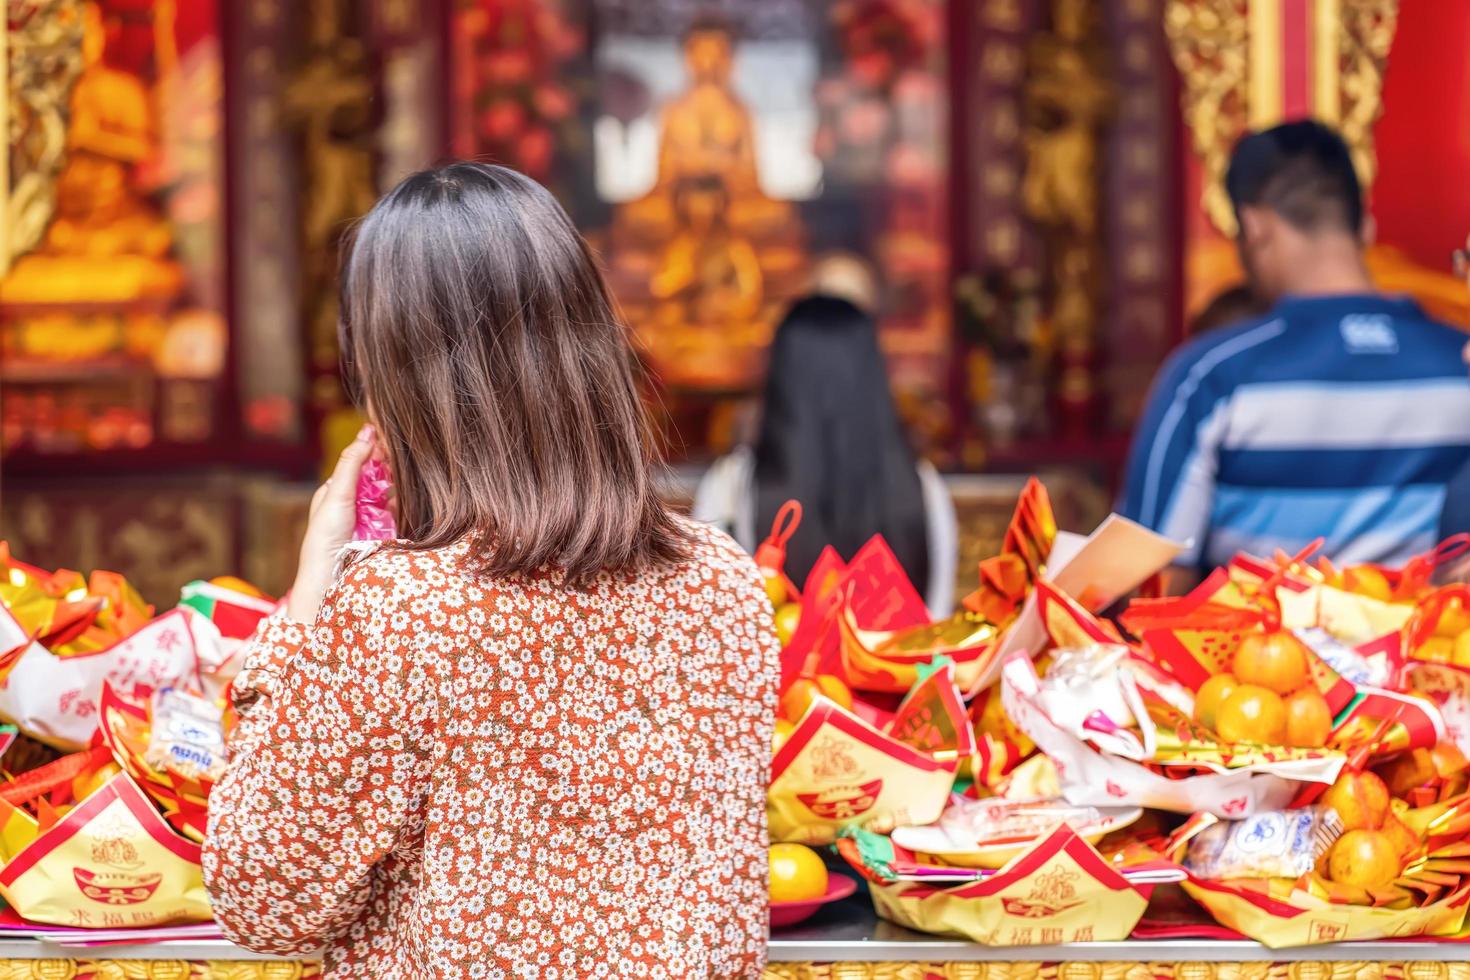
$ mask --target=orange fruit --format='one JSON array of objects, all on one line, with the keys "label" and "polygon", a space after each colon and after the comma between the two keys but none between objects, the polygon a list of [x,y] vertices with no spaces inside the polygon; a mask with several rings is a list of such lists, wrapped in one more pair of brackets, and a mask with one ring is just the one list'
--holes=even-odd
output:
[{"label": "orange fruit", "polygon": [[1202,684],[1195,696],[1194,713],[1194,720],[1209,730],[1215,731],[1219,705],[1239,686],[1238,680],[1231,673],[1220,673],[1212,676]]},{"label": "orange fruit", "polygon": [[774,609],[778,609],[787,603],[788,596],[788,589],[785,578],[780,572],[770,569],[761,569],[765,590]]},{"label": "orange fruit", "polygon": [[1402,861],[1392,838],[1381,831],[1357,829],[1344,833],[1331,848],[1328,860],[1328,876],[1334,881],[1364,888],[1383,887],[1392,883],[1401,873]]},{"label": "orange fruit", "polygon": [[1447,664],[1453,661],[1455,649],[1455,641],[1451,638],[1439,636],[1432,636],[1422,642],[1413,655],[1415,659],[1425,662]]},{"label": "orange fruit", "polygon": [[818,675],[816,679],[797,678],[780,698],[780,716],[794,723],[799,721],[817,695],[822,695],[845,709],[851,709],[853,702],[852,692],[841,680],[831,675]]},{"label": "orange fruit", "polygon": [[1315,688],[1305,687],[1290,695],[1286,700],[1286,745],[1295,747],[1318,748],[1325,746],[1332,730],[1332,716],[1325,698]]},{"label": "orange fruit", "polygon": [[1356,566],[1343,570],[1343,586],[1345,590],[1386,602],[1392,601],[1392,589],[1387,578],[1380,570],[1365,566]]},{"label": "orange fruit", "polygon": [[828,872],[820,856],[813,850],[803,845],[792,843],[779,843],[770,846],[768,855],[769,863],[770,901],[774,903],[810,900],[825,895],[828,884]]},{"label": "orange fruit", "polygon": [[1470,629],[1470,612],[1461,598],[1454,595],[1444,603],[1434,629],[1434,635],[1452,639]]},{"label": "orange fruit", "polygon": [[1450,796],[1460,791],[1468,762],[1454,742],[1442,741],[1430,749],[1417,748],[1398,757],[1378,768],[1392,795],[1405,796],[1418,787],[1446,782],[1450,783]]},{"label": "orange fruit", "polygon": [[1397,817],[1391,814],[1386,817],[1381,831],[1393,844],[1401,862],[1406,862],[1419,848],[1421,843],[1420,838]]},{"label": "orange fruit", "polygon": [[1451,741],[1440,741],[1430,751],[1434,764],[1436,773],[1442,778],[1451,776],[1462,772],[1470,767],[1470,762],[1459,748],[1457,744]]},{"label": "orange fruit", "polygon": [[1268,689],[1250,684],[1241,684],[1218,707],[1216,732],[1225,743],[1251,742],[1268,745],[1282,745],[1286,735],[1286,708],[1280,696]]},{"label": "orange fruit", "polygon": [[1400,755],[1376,769],[1387,786],[1390,793],[1395,796],[1404,796],[1416,787],[1422,786],[1433,781],[1437,775],[1433,757],[1428,749],[1417,748]]},{"label": "orange fruit", "polygon": [[1451,663],[1457,667],[1470,668],[1470,631],[1465,631],[1458,634],[1453,643],[1453,649]]},{"label": "orange fruit", "polygon": [[1389,811],[1390,794],[1382,779],[1374,773],[1345,771],[1323,796],[1321,802],[1335,810],[1346,830],[1376,830],[1381,826]]},{"label": "orange fruit", "polygon": [[775,627],[778,639],[783,647],[789,644],[799,625],[802,611],[800,605],[793,603],[786,603],[777,608],[774,618]]},{"label": "orange fruit", "polygon": [[1232,671],[1241,683],[1259,686],[1284,696],[1306,685],[1310,679],[1307,654],[1300,642],[1288,632],[1279,631],[1270,633],[1259,633],[1246,636],[1235,653],[1232,663]]},{"label": "orange fruit", "polygon": [[778,752],[789,738],[795,727],[792,723],[784,719],[778,719],[775,724],[775,728],[773,734],[773,744],[772,753],[773,755]]}]

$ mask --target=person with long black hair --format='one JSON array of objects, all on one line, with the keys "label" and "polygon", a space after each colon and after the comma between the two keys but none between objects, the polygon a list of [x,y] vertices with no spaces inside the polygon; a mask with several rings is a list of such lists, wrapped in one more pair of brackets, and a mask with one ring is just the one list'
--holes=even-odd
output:
[{"label": "person with long black hair", "polygon": [[786,573],[801,584],[824,547],[830,544],[845,558],[851,558],[874,534],[882,534],[935,617],[952,614],[958,536],[952,499],[934,467],[916,457],[895,407],[873,318],[847,300],[815,294],[794,304],[779,327],[772,344],[757,441],[716,461],[699,485],[693,509],[695,518],[720,525],[748,550],[755,549],[783,502],[794,497],[804,506],[801,525],[787,546]]}]

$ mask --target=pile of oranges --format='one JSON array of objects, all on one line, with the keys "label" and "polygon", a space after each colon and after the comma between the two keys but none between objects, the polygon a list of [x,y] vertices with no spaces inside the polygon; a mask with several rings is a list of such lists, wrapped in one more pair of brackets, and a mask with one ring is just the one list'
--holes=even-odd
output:
[{"label": "pile of oranges", "polygon": [[1361,888],[1385,888],[1398,878],[1422,847],[1422,838],[1433,818],[1445,808],[1440,803],[1414,809],[1410,801],[1432,790],[1437,796],[1455,796],[1466,788],[1466,771],[1470,764],[1453,742],[1442,742],[1431,749],[1414,749],[1369,772],[1345,771],[1320,800],[1336,812],[1345,831],[1319,862],[1318,871],[1334,882]]},{"label": "pile of oranges", "polygon": [[1406,863],[1420,845],[1420,838],[1400,818],[1409,809],[1403,801],[1393,799],[1385,782],[1373,772],[1345,771],[1322,798],[1322,803],[1336,811],[1345,831],[1326,853],[1318,869],[1332,881],[1361,888],[1379,888],[1388,886],[1401,874]]},{"label": "pile of oranges", "polygon": [[1325,746],[1332,730],[1332,716],[1327,702],[1311,681],[1308,650],[1288,631],[1248,634],[1234,653],[1230,671],[1212,676],[1198,689],[1193,716],[1197,722],[1217,734],[1223,742],[1317,748]]},{"label": "pile of oranges", "polygon": [[1458,596],[1447,599],[1434,627],[1432,635],[1422,641],[1412,654],[1414,659],[1433,663],[1450,664],[1457,667],[1470,668],[1470,612]]}]

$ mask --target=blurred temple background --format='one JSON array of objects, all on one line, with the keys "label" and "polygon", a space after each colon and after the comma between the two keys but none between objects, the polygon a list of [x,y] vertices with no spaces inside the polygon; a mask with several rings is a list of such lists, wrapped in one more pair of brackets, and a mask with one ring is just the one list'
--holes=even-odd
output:
[{"label": "blurred temple background", "polygon": [[335,274],[342,231],[403,174],[447,157],[483,157],[519,168],[552,188],[597,249],[645,358],[676,480],[669,492],[686,495],[701,466],[748,433],[766,345],[784,307],[818,277],[872,294],[895,392],[919,448],[946,473],[962,519],[961,578],[996,547],[1023,473],[1045,474],[1064,525],[1086,527],[1108,510],[1132,424],[1153,372],[1195,314],[1239,280],[1221,171],[1232,143],[1245,129],[1315,115],[1345,132],[1370,191],[1378,238],[1370,262],[1383,287],[1411,293],[1441,318],[1470,324],[1463,284],[1449,274],[1448,255],[1469,230],[1470,4],[1422,0],[36,0],[8,0],[1,63],[9,154],[0,157],[6,212],[0,232],[0,532],[19,557],[43,566],[117,569],[160,604],[189,579],[234,572],[277,592],[289,582],[306,503],[325,465],[359,424],[337,374]]}]

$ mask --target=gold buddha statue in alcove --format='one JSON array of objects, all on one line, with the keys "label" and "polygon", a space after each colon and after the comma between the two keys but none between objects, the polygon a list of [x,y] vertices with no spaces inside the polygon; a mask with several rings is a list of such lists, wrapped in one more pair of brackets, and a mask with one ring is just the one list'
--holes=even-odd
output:
[{"label": "gold buddha statue in alcove", "polygon": [[647,194],[616,209],[612,226],[611,259],[619,293],[652,361],[668,382],[694,387],[741,388],[756,381],[759,351],[767,344],[779,304],[799,281],[804,262],[800,221],[792,204],[768,197],[760,187],[754,118],[733,86],[735,39],[731,29],[719,22],[700,21],[684,36],[683,52],[690,84],[660,110],[656,183]]},{"label": "gold buddha statue in alcove", "polygon": [[137,168],[155,152],[156,141],[151,94],[139,76],[107,63],[106,28],[97,3],[83,3],[82,70],[71,93],[65,164],[57,178],[54,216],[36,250],[18,260],[0,284],[0,300],[18,304],[113,303],[174,298],[181,288],[182,272],[168,257],[174,240],[167,221],[137,185]]}]

